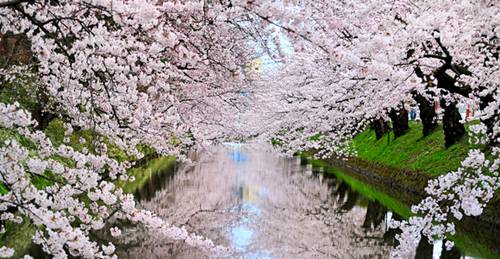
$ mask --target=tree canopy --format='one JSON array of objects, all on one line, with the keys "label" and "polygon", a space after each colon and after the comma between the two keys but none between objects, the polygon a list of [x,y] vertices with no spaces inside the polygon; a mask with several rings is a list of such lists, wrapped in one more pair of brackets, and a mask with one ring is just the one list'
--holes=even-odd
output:
[{"label": "tree canopy", "polygon": [[[3,191],[0,196],[1,229],[5,221],[20,222],[30,220],[37,226],[34,242],[43,246],[44,251],[58,258],[72,256],[111,258],[115,256],[113,244],[102,244],[90,234],[112,220],[127,220],[143,224],[152,232],[218,253],[228,250],[202,237],[171,225],[149,211],[135,208],[133,195],[124,193],[116,184],[116,180],[129,181],[126,171],[134,163],[117,159],[110,154],[111,143],[126,152],[128,156],[140,159],[146,146],[159,154],[182,157],[186,151],[227,140],[278,140],[283,151],[290,153],[313,149],[323,156],[347,157],[356,154],[349,143],[357,133],[376,122],[385,123],[391,118],[394,124],[404,118],[409,105],[419,105],[421,112],[433,104],[434,97],[439,96],[444,110],[442,121],[448,146],[465,135],[464,124],[457,110],[457,103],[471,99],[478,100],[480,108],[478,121],[469,126],[473,139],[485,148],[471,150],[459,169],[430,181],[426,191],[430,196],[412,209],[416,215],[407,222],[393,222],[404,231],[399,237],[401,245],[391,255],[401,257],[417,245],[421,234],[437,240],[455,232],[453,222],[466,215],[479,216],[499,186],[500,143],[500,65],[499,61],[500,5],[497,1],[448,0],[438,1],[381,0],[359,1],[254,1],[86,0],[77,1],[55,0],[0,0],[0,84],[3,90],[14,85],[29,95],[32,105],[21,102],[0,102],[0,126],[18,136],[0,144],[0,180]],[[90,131],[94,135],[91,147],[77,150],[67,142],[72,131]],[[63,120],[65,129],[63,143],[53,143],[44,132],[52,118]],[[431,131],[436,123],[436,113],[422,113],[425,131]],[[262,71],[249,72],[252,62],[266,56]],[[0,256],[13,255],[12,248],[1,247]],[[47,179],[51,184],[39,185],[34,179]],[[120,229],[113,227],[110,234],[120,236]]]}]

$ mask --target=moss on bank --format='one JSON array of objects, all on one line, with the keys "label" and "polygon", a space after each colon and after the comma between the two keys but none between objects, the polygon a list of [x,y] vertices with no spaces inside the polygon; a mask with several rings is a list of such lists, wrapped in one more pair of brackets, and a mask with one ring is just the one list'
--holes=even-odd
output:
[{"label": "moss on bank", "polygon": [[[5,222],[5,228],[6,232],[0,235],[0,246],[5,246],[16,249],[13,258],[19,258],[27,253],[32,245],[32,236],[34,235],[36,227],[27,219],[20,224],[15,224],[11,222]],[[139,167],[128,170],[129,175],[134,177],[136,181],[130,182],[123,182],[117,181],[117,185],[123,188],[125,192],[132,193],[144,186],[151,177],[158,173],[173,167],[175,163],[175,157],[161,157],[149,160]],[[79,151],[86,149],[93,153],[94,149],[94,141],[99,136],[89,130],[75,130],[68,138],[69,141],[65,144]],[[10,129],[0,128],[0,143],[4,143],[4,141],[14,139],[27,149],[31,156],[37,156],[35,144],[14,130]],[[47,136],[56,147],[64,143],[64,128],[63,121],[59,119],[55,119],[50,122],[45,130]],[[136,161],[135,157],[128,156],[126,152],[104,137],[104,142],[108,148],[108,156],[121,162],[128,161]],[[54,183],[42,177],[32,177],[31,182],[38,188],[43,188]],[[153,156],[154,150],[146,146],[140,146],[137,148],[148,157]],[[52,157],[67,166],[74,166],[75,162],[70,159],[59,157]],[[0,194],[4,194],[9,191],[0,182]],[[46,172],[48,175],[52,172]]]},{"label": "moss on bank", "polygon": [[25,255],[31,246],[32,242],[31,238],[35,233],[35,227],[29,220],[25,220],[20,224],[15,224],[11,222],[5,222],[5,228],[6,232],[0,236],[0,246],[4,246],[14,248],[15,252],[12,258],[19,258]]},{"label": "moss on bank", "polygon": [[[134,159],[136,158],[128,156],[126,152],[121,149],[107,138],[98,135],[90,130],[76,130],[69,135],[68,138],[69,141],[65,144],[71,147],[80,152],[85,148],[91,152],[95,151],[94,141],[101,139],[103,140],[107,147],[107,153],[109,157],[114,159],[120,162],[136,160]],[[47,128],[45,129],[45,133],[55,146],[58,146],[64,143],[64,137],[65,130],[63,121],[59,119],[54,119],[49,123]],[[145,154],[148,155],[149,153]]]},{"label": "moss on bank", "polygon": [[433,176],[455,170],[459,167],[461,162],[467,155],[469,149],[477,147],[468,143],[468,138],[466,137],[454,145],[448,148],[444,148],[444,132],[441,125],[433,132],[429,136],[423,137],[422,130],[422,124],[415,122],[409,123],[410,129],[406,134],[395,139],[392,131],[388,142],[387,135],[377,141],[374,130],[368,129],[357,135],[353,140],[353,147],[356,149],[358,157],[363,160],[376,162],[390,167],[425,172]]}]

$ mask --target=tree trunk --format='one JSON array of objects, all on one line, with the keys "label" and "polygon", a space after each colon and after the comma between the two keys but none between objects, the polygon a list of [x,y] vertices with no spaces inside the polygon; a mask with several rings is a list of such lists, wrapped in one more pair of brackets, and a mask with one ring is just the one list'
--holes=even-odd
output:
[{"label": "tree trunk", "polygon": [[434,104],[432,101],[430,101],[425,97],[418,93],[414,95],[414,99],[417,101],[420,112],[420,118],[422,122],[423,128],[422,132],[424,137],[429,135],[430,133],[436,129],[438,124],[437,125],[436,114]]},{"label": "tree trunk", "polygon": [[37,98],[37,102],[35,106],[31,112],[33,117],[38,123],[38,124],[35,129],[41,130],[45,130],[52,119],[53,119],[57,116],[55,114],[49,111],[45,105],[49,102],[49,97],[46,93],[46,92],[45,88],[39,88],[38,91]]},{"label": "tree trunk", "polygon": [[415,259],[433,258],[433,245],[430,244],[427,237],[423,236],[422,236],[418,245],[416,249]]},{"label": "tree trunk", "polygon": [[363,223],[362,227],[368,229],[373,229],[377,228],[384,219],[387,211],[378,201],[369,201],[368,204],[364,222]]},{"label": "tree trunk", "polygon": [[[488,117],[490,118],[481,118],[481,122],[486,126],[486,132],[488,135],[492,135],[494,131],[495,121],[496,121],[500,118],[493,116]],[[492,94],[488,93],[480,98],[479,108],[480,108],[482,112],[484,109],[488,107],[489,104],[495,100]],[[488,138],[493,142],[489,144],[492,146],[497,146],[500,144],[498,140],[500,139],[500,136],[497,134],[496,136],[492,136]]]},{"label": "tree trunk", "polygon": [[394,138],[396,138],[403,135],[409,130],[408,121],[408,112],[404,108],[403,106],[400,110],[391,109],[389,116],[391,118],[393,127],[394,134]]},{"label": "tree trunk", "polygon": [[[445,100],[441,101],[441,106],[444,107],[443,123],[443,127],[445,136],[445,147],[448,147],[454,144],[462,138],[465,134],[465,129],[464,125],[460,123],[461,117],[460,113],[456,107],[456,101],[450,102],[447,105]],[[459,94],[463,96],[467,97],[470,92],[470,87],[459,87],[455,85],[456,80],[445,72],[452,67],[449,60],[447,63],[435,71],[434,75],[438,81],[438,88],[445,89],[451,93]]]},{"label": "tree trunk", "polygon": [[444,108],[443,124],[443,128],[445,136],[445,147],[449,147],[457,142],[462,139],[465,134],[465,127],[461,122],[460,124],[461,116],[456,106],[456,103],[449,103],[448,105],[442,100],[441,104]]},{"label": "tree trunk", "polygon": [[377,119],[371,122],[371,126],[373,130],[374,129],[376,135],[376,139],[378,140],[382,138],[384,134],[386,134],[388,131],[388,127],[387,122],[380,118],[381,119]]},{"label": "tree trunk", "polygon": [[33,117],[37,122],[38,123],[36,127],[35,128],[42,131],[46,129],[51,120],[55,118],[56,116],[53,114],[49,112],[44,111],[43,108],[37,106],[33,112]]}]

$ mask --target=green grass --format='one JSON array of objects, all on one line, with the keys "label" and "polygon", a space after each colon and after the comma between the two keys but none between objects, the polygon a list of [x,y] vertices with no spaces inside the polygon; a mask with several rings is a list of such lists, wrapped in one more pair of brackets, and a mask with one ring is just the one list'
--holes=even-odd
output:
[{"label": "green grass", "polygon": [[[69,142],[64,144],[72,147],[76,150],[81,152],[85,148],[91,152],[95,151],[94,141],[98,139],[99,135],[95,134],[90,130],[75,130],[69,137]],[[45,130],[45,133],[56,147],[62,144],[64,140],[64,135],[65,129],[63,125],[63,121],[59,119],[55,119],[50,122],[48,126]],[[107,147],[107,152],[109,157],[121,162],[135,160],[135,158],[129,157],[124,150],[121,149],[115,144],[105,137],[101,137],[104,141]],[[80,142],[81,138],[82,139],[86,140],[82,143]],[[149,150],[143,147],[143,150],[149,151]]]},{"label": "green grass", "polygon": [[15,255],[11,258],[19,258],[26,254],[32,243],[31,239],[35,232],[35,226],[31,224],[30,220],[24,220],[21,224],[17,224],[10,222],[5,222],[5,226],[6,232],[0,236],[0,246],[4,246],[15,249]]},{"label": "green grass", "polygon": [[388,166],[401,169],[407,169],[426,172],[433,176],[455,170],[459,167],[461,162],[466,156],[470,148],[475,147],[468,143],[468,136],[449,148],[445,148],[444,143],[444,132],[440,126],[428,136],[423,137],[422,132],[422,124],[410,121],[410,130],[404,135],[394,139],[392,131],[389,144],[387,134],[379,140],[376,139],[374,130],[368,129],[357,135],[353,140],[353,146],[357,152],[358,157],[363,160],[376,162]]},{"label": "green grass", "polygon": [[[353,189],[369,200],[377,201],[391,211],[396,213],[406,219],[413,215],[410,209],[410,204],[406,204],[402,202],[381,190],[350,175],[331,165],[326,161],[313,159],[306,153],[300,153],[300,156],[305,157],[313,167],[320,167],[324,169],[326,174],[331,174],[345,182]],[[447,237],[454,241],[457,247],[468,255],[480,258],[498,258],[496,253],[491,249],[480,243],[475,240],[466,233],[460,233],[460,232],[455,235]]]}]

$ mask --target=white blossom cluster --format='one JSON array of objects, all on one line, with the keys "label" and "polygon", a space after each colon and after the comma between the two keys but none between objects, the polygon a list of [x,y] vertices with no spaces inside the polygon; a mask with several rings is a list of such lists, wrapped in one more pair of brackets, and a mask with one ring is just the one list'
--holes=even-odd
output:
[{"label": "white blossom cluster", "polygon": [[[121,164],[105,156],[81,153],[63,144],[56,148],[41,131],[34,131],[29,128],[33,122],[29,114],[14,105],[0,104],[0,126],[4,128],[14,128],[39,147],[36,155],[30,155],[27,149],[14,140],[5,141],[0,149],[0,180],[9,191],[0,197],[0,218],[4,221],[11,221],[19,224],[25,219],[30,220],[37,228],[33,241],[42,246],[44,251],[58,258],[65,258],[69,255],[87,258],[115,258],[113,244],[100,245],[89,237],[91,231],[102,229],[109,217],[142,224],[152,233],[176,240],[183,240],[188,244],[216,252],[223,252],[225,248],[215,246],[211,241],[171,225],[148,211],[137,209],[132,195],[124,193],[110,181],[125,175],[126,164]],[[30,180],[36,177],[50,177],[55,183],[45,188],[37,188]],[[55,157],[71,159],[76,162],[76,167],[70,167],[58,161]],[[13,249],[3,246],[0,250],[2,257],[13,256]],[[113,227],[110,231],[112,236],[120,236],[120,229]],[[9,208],[16,208],[20,214],[9,212]],[[111,180],[105,180],[107,176]]]},{"label": "white blossom cluster", "polygon": [[[140,155],[135,148],[138,143],[148,144],[164,154],[178,154],[182,148],[210,141],[230,133],[223,126],[223,121],[231,121],[234,117],[234,110],[238,105],[238,100],[242,79],[240,70],[251,57],[252,50],[248,48],[249,38],[255,34],[258,26],[250,26],[252,19],[238,8],[229,8],[224,4],[205,4],[194,1],[179,2],[139,0],[129,1],[13,1],[13,5],[0,8],[0,34],[12,33],[25,35],[37,60],[36,73],[40,77],[41,91],[57,103],[58,109],[71,118],[72,125],[91,129],[111,138],[118,145],[134,155]],[[231,102],[220,101],[231,98]],[[172,145],[173,137],[177,145]]]},{"label": "white blossom cluster", "polygon": [[[493,150],[493,159],[486,159],[485,154],[478,150],[471,150],[459,169],[456,171],[445,174],[435,179],[429,181],[426,191],[429,196],[423,200],[417,205],[412,206],[412,212],[418,215],[412,217],[406,222],[400,222],[394,221],[391,223],[393,228],[401,228],[403,231],[397,238],[401,244],[390,254],[394,258],[403,258],[412,253],[417,248],[421,233],[430,238],[431,242],[445,239],[448,234],[455,235],[455,226],[454,221],[461,220],[464,216],[477,216],[481,215],[487,203],[493,196],[500,186],[499,175],[500,155],[499,150],[496,146]],[[445,244],[447,249],[451,249],[453,242],[448,240]]]}]

